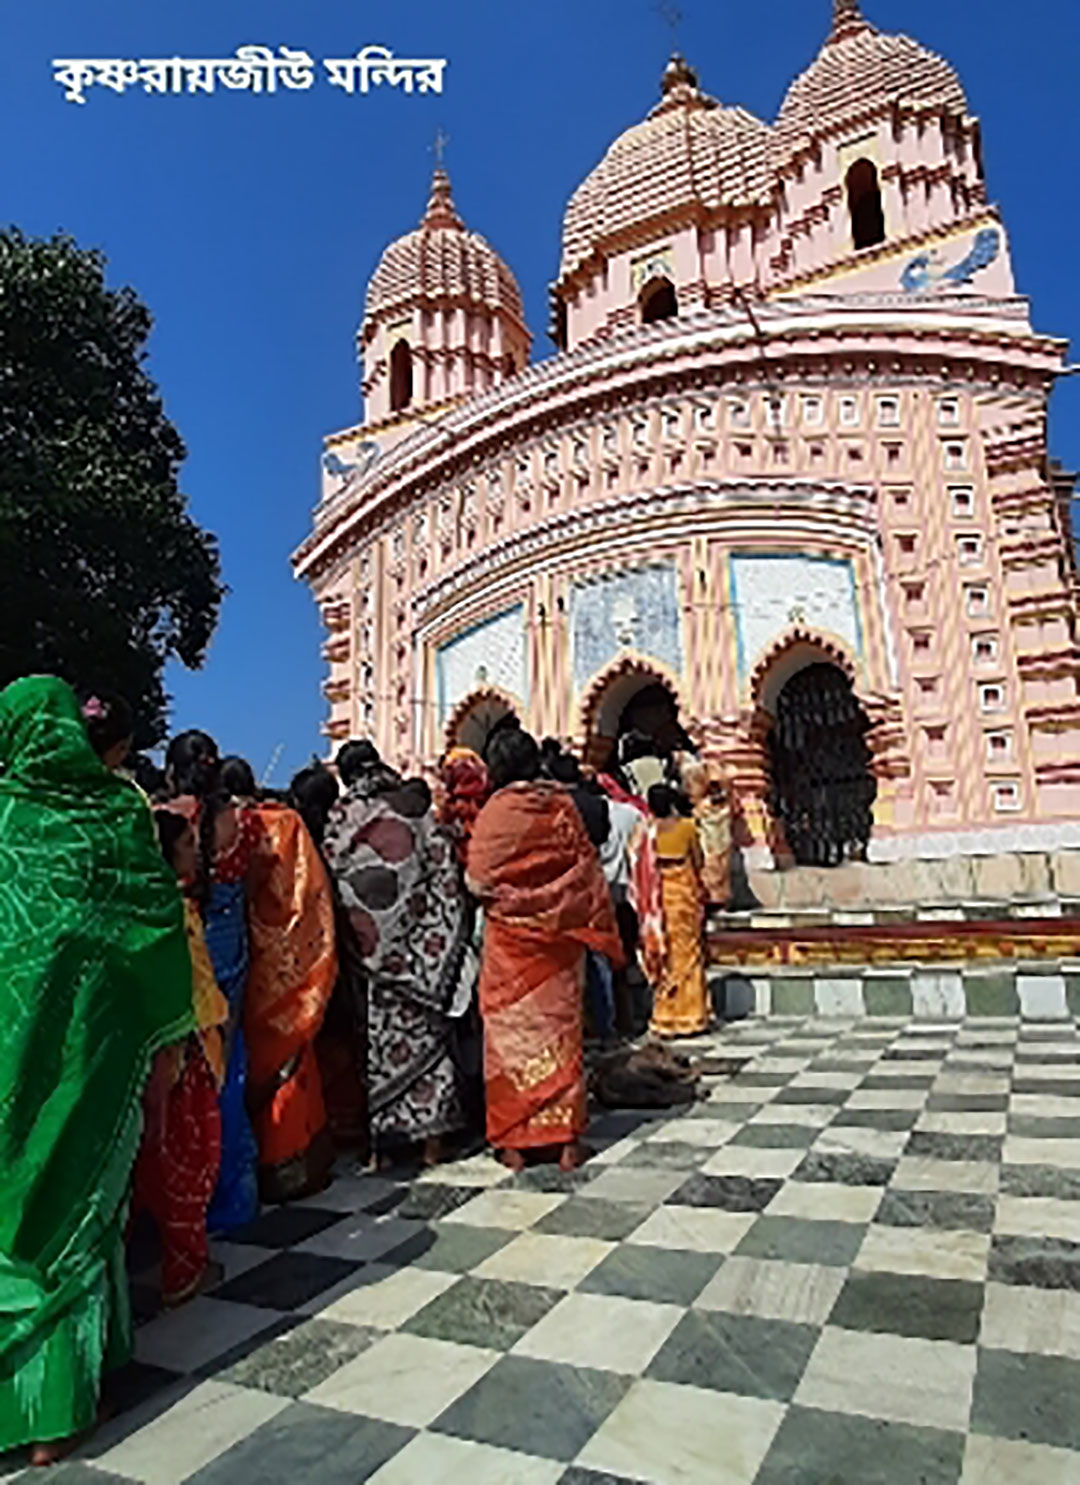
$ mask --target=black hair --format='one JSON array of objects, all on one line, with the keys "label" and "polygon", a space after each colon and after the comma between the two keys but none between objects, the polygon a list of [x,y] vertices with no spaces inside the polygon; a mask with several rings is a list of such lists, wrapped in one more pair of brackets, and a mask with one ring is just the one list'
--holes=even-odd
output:
[{"label": "black hair", "polygon": [[419,776],[406,778],[404,787],[411,791],[422,803],[424,814],[433,806],[433,796],[431,788],[427,780]]},{"label": "black hair", "polygon": [[672,795],[674,807],[678,814],[685,818],[693,817],[694,807],[688,795],[679,787],[670,786]]},{"label": "black hair", "polygon": [[492,736],[487,759],[491,783],[494,789],[500,789],[512,783],[533,781],[539,776],[541,769],[540,751],[535,739],[521,728],[505,728]]},{"label": "black hair", "polygon": [[190,821],[184,816],[174,811],[166,809],[156,809],[154,815],[160,848],[167,863],[175,869],[175,852],[181,838],[190,827]]},{"label": "black hair", "polygon": [[234,798],[255,798],[258,791],[252,768],[248,762],[240,756],[232,755],[222,760],[220,768],[220,779],[222,788]]},{"label": "black hair", "polygon": [[669,818],[676,810],[676,798],[675,791],[665,784],[655,784],[648,790],[647,801],[651,813],[658,818]]},{"label": "black hair", "polygon": [[348,788],[364,773],[380,764],[382,760],[377,748],[369,739],[363,739],[346,742],[338,752],[334,763],[342,781]]},{"label": "black hair", "polygon": [[129,768],[136,783],[154,802],[164,793],[165,781],[164,773],[145,754],[135,753],[130,757]]},{"label": "black hair", "polygon": [[556,738],[549,736],[542,739],[539,744],[540,755],[545,762],[560,755],[563,751],[561,742]]},{"label": "black hair", "polygon": [[288,804],[300,815],[316,843],[322,845],[330,810],[339,797],[339,784],[333,773],[321,763],[314,762],[294,775],[288,793]]},{"label": "black hair", "polygon": [[220,754],[216,742],[206,733],[193,728],[172,739],[166,751],[166,777],[172,796],[193,795],[200,803],[198,830],[199,865],[198,898],[200,909],[205,913],[212,889],[217,817],[231,802],[230,794],[222,787]]},{"label": "black hair", "polygon": [[134,730],[134,719],[132,709],[125,699],[118,694],[102,690],[83,691],[80,696],[81,708],[91,746],[100,758],[119,743],[131,740]]},{"label": "black hair", "polygon": [[546,771],[553,780],[569,787],[579,786],[584,781],[580,765],[576,757],[568,753],[561,753],[548,760]]}]

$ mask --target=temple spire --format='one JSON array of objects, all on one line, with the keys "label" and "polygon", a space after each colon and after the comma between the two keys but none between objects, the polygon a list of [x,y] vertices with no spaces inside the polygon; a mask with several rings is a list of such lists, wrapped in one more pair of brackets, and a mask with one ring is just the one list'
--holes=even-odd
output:
[{"label": "temple spire", "polygon": [[449,177],[441,163],[436,165],[433,175],[429,202],[421,226],[433,228],[460,228],[464,225],[455,208],[452,197]]},{"label": "temple spire", "polygon": [[837,40],[864,29],[870,29],[869,24],[862,15],[860,0],[833,0],[833,16],[831,33],[828,40]]}]

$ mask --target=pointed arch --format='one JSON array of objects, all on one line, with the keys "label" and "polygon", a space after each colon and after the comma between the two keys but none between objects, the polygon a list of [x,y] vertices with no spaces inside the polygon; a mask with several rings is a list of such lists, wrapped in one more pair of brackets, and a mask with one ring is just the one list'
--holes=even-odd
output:
[{"label": "pointed arch", "polygon": [[496,686],[484,685],[470,690],[453,708],[443,728],[443,750],[458,746],[469,747],[482,755],[488,739],[495,728],[510,718],[521,721],[521,703],[508,692]]},{"label": "pointed arch", "polygon": [[389,364],[390,386],[390,412],[399,412],[404,410],[411,404],[413,397],[413,360],[411,348],[406,340],[403,338],[396,341],[391,351]]},{"label": "pointed arch", "polygon": [[622,714],[635,696],[651,687],[661,687],[669,696],[680,724],[695,748],[701,748],[702,738],[699,722],[688,711],[679,680],[667,666],[651,657],[635,652],[624,653],[595,675],[583,693],[578,716],[577,744],[586,756],[596,752],[600,742],[614,741]]},{"label": "pointed arch", "polygon": [[774,641],[754,667],[750,678],[750,694],[754,707],[771,714],[775,712],[776,699],[781,689],[799,670],[816,663],[828,663],[837,667],[854,687],[858,678],[857,665],[841,641],[808,627],[798,625],[790,627]]},{"label": "pointed arch", "polygon": [[886,235],[882,199],[877,168],[870,159],[860,158],[853,163],[847,173],[845,181],[853,244],[856,251],[883,243]]}]

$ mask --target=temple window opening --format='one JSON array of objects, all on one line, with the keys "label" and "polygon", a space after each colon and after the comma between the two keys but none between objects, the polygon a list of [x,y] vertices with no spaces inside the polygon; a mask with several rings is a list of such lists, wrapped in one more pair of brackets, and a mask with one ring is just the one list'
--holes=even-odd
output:
[{"label": "temple window opening", "polygon": [[998,812],[1008,812],[1019,811],[1021,807],[1021,796],[1020,787],[1017,783],[996,784],[993,791],[994,809]]},{"label": "temple window opening", "polygon": [[750,410],[749,403],[742,399],[730,399],[728,406],[730,426],[734,428],[745,428],[750,426]]},{"label": "temple window opening", "polygon": [[1005,706],[1005,687],[999,683],[989,683],[979,686],[980,708],[984,712],[995,712],[1003,710]]},{"label": "temple window opening", "polygon": [[667,278],[655,279],[644,287],[640,297],[641,319],[643,324],[650,324],[676,316],[678,312],[677,296],[673,284]]},{"label": "temple window opening", "polygon": [[989,592],[983,585],[977,587],[968,587],[966,591],[966,610],[968,617],[984,617],[988,615],[990,610]]},{"label": "temple window opening", "polygon": [[943,447],[943,455],[945,467],[949,472],[967,469],[967,446],[963,440],[953,440],[945,443]]},{"label": "temple window opening", "polygon": [[857,251],[878,245],[885,240],[885,222],[877,170],[871,161],[861,158],[853,164],[847,174],[846,185],[853,244]]},{"label": "temple window opening", "polygon": [[824,407],[823,400],[820,396],[814,395],[812,396],[804,396],[801,400],[801,414],[803,424],[808,427],[821,426],[824,420]]},{"label": "temple window opening", "polygon": [[853,396],[845,396],[840,399],[839,411],[840,415],[840,423],[844,426],[857,426],[859,421],[859,406],[858,399]]},{"label": "temple window opening", "polygon": [[1012,755],[1012,734],[1007,732],[994,732],[986,734],[986,749],[987,761],[994,762],[1010,759]]},{"label": "temple window opening", "polygon": [[974,664],[981,665],[996,663],[999,655],[998,639],[996,635],[977,635],[972,642],[972,656]]},{"label": "temple window opening", "polygon": [[960,419],[959,401],[955,398],[944,398],[938,401],[937,409],[939,425],[945,427],[954,427],[959,425]]},{"label": "temple window opening", "polygon": [[878,399],[877,407],[878,417],[878,426],[883,427],[898,427],[900,423],[900,403],[897,397],[883,397]]},{"label": "temple window opening", "polygon": [[970,518],[974,513],[974,490],[967,487],[953,488],[950,492],[953,516],[959,518]]},{"label": "temple window opening", "polygon": [[983,546],[982,537],[977,535],[958,537],[957,544],[958,558],[961,564],[968,565],[980,562],[983,556]]},{"label": "temple window opening", "polygon": [[410,406],[413,396],[413,375],[412,352],[407,342],[402,339],[396,342],[391,352],[390,361],[390,408],[392,412],[401,412]]}]

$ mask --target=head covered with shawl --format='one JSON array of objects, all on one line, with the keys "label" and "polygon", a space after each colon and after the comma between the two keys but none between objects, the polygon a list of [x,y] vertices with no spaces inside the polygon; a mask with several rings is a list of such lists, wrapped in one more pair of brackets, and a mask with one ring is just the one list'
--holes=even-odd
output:
[{"label": "head covered with shawl", "polygon": [[469,943],[465,893],[450,833],[436,822],[427,788],[418,781],[397,782],[397,788],[371,787],[379,775],[370,772],[353,783],[331,813],[323,849],[352,926],[369,981],[369,1098],[374,1127],[447,1057],[448,1016],[467,970]]},{"label": "head covered with shawl", "polygon": [[139,1137],[141,1094],[154,1052],[194,1030],[191,966],[179,889],[159,850],[152,815],[135,787],[109,772],[92,748],[75,694],[66,684],[49,676],[16,681],[0,694],[0,1017],[4,1026],[0,1079],[0,1451],[28,1441],[66,1437],[92,1422],[100,1378],[111,1343],[126,1333],[126,1297],[115,1285],[127,1189]]},{"label": "head covered with shawl", "polygon": [[446,754],[438,768],[442,794],[439,811],[439,821],[453,834],[459,860],[464,866],[473,827],[480,812],[493,790],[487,766],[473,750],[463,747],[455,747]]}]

